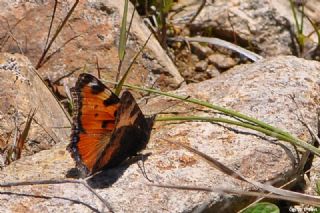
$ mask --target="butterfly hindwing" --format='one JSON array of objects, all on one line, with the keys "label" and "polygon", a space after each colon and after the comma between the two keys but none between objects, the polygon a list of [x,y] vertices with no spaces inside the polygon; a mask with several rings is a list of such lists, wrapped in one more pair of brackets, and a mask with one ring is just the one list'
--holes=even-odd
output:
[{"label": "butterfly hindwing", "polygon": [[130,92],[126,91],[122,95],[120,99],[120,105],[118,109],[116,118],[115,123],[115,128],[111,136],[110,142],[98,162],[96,170],[103,165],[107,165],[109,167],[115,166],[129,157],[135,155],[140,151],[145,148],[148,142],[150,135],[154,119],[154,116],[150,118],[145,118],[143,114],[138,105],[133,97]]}]

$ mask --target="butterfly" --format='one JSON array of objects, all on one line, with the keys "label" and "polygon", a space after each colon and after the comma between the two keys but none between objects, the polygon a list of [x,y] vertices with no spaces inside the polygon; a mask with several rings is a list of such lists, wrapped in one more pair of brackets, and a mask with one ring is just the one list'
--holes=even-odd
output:
[{"label": "butterfly", "polygon": [[85,176],[91,175],[105,168],[114,167],[120,164],[128,158],[135,155],[140,151],[145,148],[149,140],[155,116],[145,117],[132,95],[129,91],[124,91],[120,98],[116,95],[106,86],[102,82],[92,75],[83,72],[79,77],[76,83],[75,87],[71,88],[71,95],[73,100],[74,106],[73,122],[72,126],[71,141],[67,148],[76,163],[76,167],[80,170],[81,174]]}]

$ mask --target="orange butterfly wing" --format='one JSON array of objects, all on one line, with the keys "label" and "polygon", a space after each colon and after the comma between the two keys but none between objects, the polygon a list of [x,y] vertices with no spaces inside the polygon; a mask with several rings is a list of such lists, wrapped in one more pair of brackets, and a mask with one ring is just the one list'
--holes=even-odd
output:
[{"label": "orange butterfly wing", "polygon": [[135,155],[140,151],[145,148],[149,140],[150,135],[155,116],[145,118],[142,112],[130,92],[126,91],[122,94],[120,99],[119,106],[115,122],[115,128],[111,136],[110,141],[96,165],[94,171],[107,165],[109,167],[115,166],[122,162],[129,157]]},{"label": "orange butterfly wing", "polygon": [[153,123],[155,117],[145,118],[139,107],[130,92],[125,91],[120,99],[113,93],[106,86],[93,76],[88,74],[81,74],[74,88],[72,88],[72,96],[75,104],[74,108],[75,110],[71,139],[68,149],[71,153],[76,162],[77,167],[86,175],[95,173],[105,167],[109,167],[116,166],[130,156],[134,155],[145,147],[149,139]]},{"label": "orange butterfly wing", "polygon": [[74,111],[71,141],[68,148],[76,162],[78,168],[86,174],[92,173],[93,168],[98,160],[101,156],[103,151],[106,147],[112,134],[112,132],[115,126],[115,118],[116,112],[119,106],[119,98],[113,93],[102,83],[97,79],[91,75],[87,74],[81,74],[74,88],[71,89],[71,92],[74,104]]}]

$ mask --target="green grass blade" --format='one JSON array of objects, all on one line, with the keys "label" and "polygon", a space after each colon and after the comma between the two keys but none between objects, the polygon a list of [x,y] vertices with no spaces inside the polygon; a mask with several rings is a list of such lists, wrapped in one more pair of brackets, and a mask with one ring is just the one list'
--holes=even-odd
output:
[{"label": "green grass blade", "polygon": [[127,35],[126,32],[127,21],[128,5],[128,0],[125,0],[124,10],[123,14],[121,27],[120,32],[120,38],[119,45],[118,54],[120,61],[122,61],[124,57],[125,53],[126,43],[127,38],[126,40]]},{"label": "green grass blade", "polygon": [[141,53],[143,51],[152,35],[153,34],[150,34],[143,46],[140,48],[139,52],[136,53],[129,66],[125,73],[118,84],[117,85],[115,90],[115,94],[118,95],[119,95],[122,89],[124,83],[127,77],[130,72],[133,65],[137,59],[137,58]]},{"label": "green grass blade", "polygon": [[[310,144],[291,135],[291,134],[257,119],[253,118],[236,111],[218,106],[201,100],[183,96],[176,95],[171,93],[164,92],[154,89],[147,88],[143,88],[138,86],[124,84],[122,85],[130,89],[143,91],[169,97],[187,102],[199,105],[218,111],[222,112],[227,115],[232,117],[242,119],[251,123],[241,122],[238,121],[241,126],[246,127],[245,125],[250,125],[258,130],[258,129],[262,130],[259,132],[268,131],[270,136],[274,137],[276,134],[278,137],[278,139],[289,142],[310,151],[311,152],[320,157],[320,149],[317,148]],[[231,121],[230,124],[238,125],[238,123],[234,123],[237,121]],[[115,84],[114,82],[106,81],[106,82]],[[161,118],[162,120],[166,119],[169,120],[168,118]],[[179,116],[174,119],[179,120]],[[170,118],[171,121],[175,118]],[[218,122],[216,120],[211,122]],[[156,119],[160,121],[160,118]],[[209,118],[204,118],[207,119]],[[218,118],[221,119],[223,118]]]},{"label": "green grass blade", "polygon": [[307,19],[311,24],[314,30],[317,35],[318,40],[318,44],[316,45],[320,46],[320,31],[317,26],[310,18],[311,17],[305,16]]},{"label": "green grass blade", "polygon": [[296,24],[298,34],[301,34],[301,31],[297,16],[295,8],[293,1],[294,0],[289,0],[291,8],[295,22],[295,26]]},{"label": "green grass blade", "polygon": [[[282,137],[281,140],[287,141],[298,146],[310,151],[315,154],[315,155],[320,156],[320,149],[317,148],[308,143],[293,136],[287,132],[284,131],[278,128],[272,126],[266,123],[259,120],[240,113],[236,111],[229,109],[224,108],[198,99],[190,98],[169,93],[160,91],[158,90],[147,88],[142,88],[137,86],[129,85],[123,85],[125,86],[132,89],[140,90],[165,96],[181,100],[187,102],[207,107],[208,108],[222,112],[226,114],[227,115],[242,119],[246,121],[249,121],[250,123],[258,125],[262,129],[268,130],[271,132],[270,136],[272,136],[276,134]],[[242,122],[240,123],[244,123],[241,125],[247,124]]]},{"label": "green grass blade", "polygon": [[224,123],[242,127],[260,132],[268,136],[270,136],[276,138],[280,140],[285,141],[310,151],[319,156],[320,156],[320,150],[314,146],[290,135],[284,135],[280,133],[282,132],[277,130],[280,130],[279,129],[272,127],[278,131],[276,131],[269,130],[260,126],[258,126],[251,124],[224,118],[203,117],[197,116],[176,116],[172,117],[166,117],[160,118],[162,117],[155,119],[158,121],[200,121],[209,122]]}]

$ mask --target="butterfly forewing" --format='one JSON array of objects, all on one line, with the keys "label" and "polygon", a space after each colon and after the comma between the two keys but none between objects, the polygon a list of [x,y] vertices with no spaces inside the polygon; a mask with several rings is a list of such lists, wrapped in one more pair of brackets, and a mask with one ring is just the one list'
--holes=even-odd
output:
[{"label": "butterfly forewing", "polygon": [[74,111],[71,142],[68,148],[71,152],[73,157],[76,161],[77,167],[81,169],[85,173],[92,173],[93,168],[98,160],[101,156],[103,151],[108,144],[113,130],[115,126],[115,116],[117,109],[119,106],[119,98],[97,79],[89,74],[81,74],[74,88],[72,88],[71,92],[74,104]]}]

